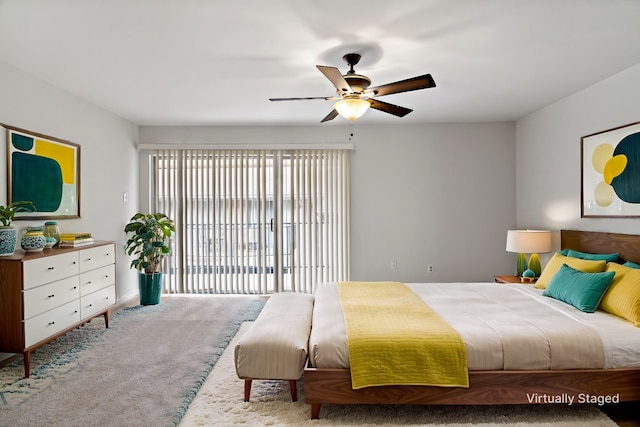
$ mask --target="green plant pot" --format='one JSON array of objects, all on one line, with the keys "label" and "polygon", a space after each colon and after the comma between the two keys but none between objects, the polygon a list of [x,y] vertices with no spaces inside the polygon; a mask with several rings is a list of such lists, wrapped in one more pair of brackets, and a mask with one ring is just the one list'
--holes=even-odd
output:
[{"label": "green plant pot", "polygon": [[147,274],[141,273],[139,276],[139,285],[140,305],[155,305],[160,303],[162,291],[162,279],[163,277],[162,273]]},{"label": "green plant pot", "polygon": [[15,250],[17,241],[17,230],[13,227],[0,227],[0,256],[9,256],[13,254]]}]

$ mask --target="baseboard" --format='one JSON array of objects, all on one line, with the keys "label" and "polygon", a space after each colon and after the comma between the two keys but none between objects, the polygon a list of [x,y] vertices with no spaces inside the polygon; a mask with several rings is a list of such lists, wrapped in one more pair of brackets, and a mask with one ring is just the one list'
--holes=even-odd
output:
[{"label": "baseboard", "polygon": [[126,307],[135,305],[139,304],[139,296],[137,295],[133,295],[135,296],[130,296],[119,300],[115,307],[110,312],[114,312]]},{"label": "baseboard", "polygon": [[0,353],[0,368],[1,368],[7,365],[17,359],[22,358],[22,354],[4,353]]}]

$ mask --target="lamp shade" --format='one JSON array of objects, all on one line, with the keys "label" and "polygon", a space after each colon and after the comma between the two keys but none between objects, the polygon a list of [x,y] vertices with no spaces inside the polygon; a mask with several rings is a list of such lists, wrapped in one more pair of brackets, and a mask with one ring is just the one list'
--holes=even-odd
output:
[{"label": "lamp shade", "polygon": [[546,253],[551,252],[552,245],[551,238],[551,232],[544,230],[508,230],[506,245],[506,251],[518,253]]},{"label": "lamp shade", "polygon": [[340,115],[350,121],[354,121],[356,119],[360,117],[367,111],[370,106],[369,102],[359,98],[346,98],[338,101],[334,104],[334,108],[338,113]]}]

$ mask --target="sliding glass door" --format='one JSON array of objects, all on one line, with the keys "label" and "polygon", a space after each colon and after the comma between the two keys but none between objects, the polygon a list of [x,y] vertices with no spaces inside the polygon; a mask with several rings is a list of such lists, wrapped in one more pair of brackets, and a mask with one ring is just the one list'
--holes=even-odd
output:
[{"label": "sliding glass door", "polygon": [[313,293],[317,284],[326,281],[348,280],[349,274],[349,152],[345,150],[155,150],[152,157],[153,167],[152,193],[157,211],[165,213],[175,220],[177,231],[172,245],[173,251],[165,266],[165,291],[175,293],[264,293],[291,291]]}]

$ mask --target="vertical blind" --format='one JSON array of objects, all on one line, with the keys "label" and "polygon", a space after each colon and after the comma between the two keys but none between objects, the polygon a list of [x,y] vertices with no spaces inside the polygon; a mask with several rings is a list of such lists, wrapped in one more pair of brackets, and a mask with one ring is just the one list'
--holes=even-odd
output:
[{"label": "vertical blind", "polygon": [[152,192],[156,211],[165,213],[176,222],[176,233],[171,243],[172,253],[166,260],[164,291],[174,293],[254,294],[287,291],[314,293],[317,283],[349,279],[350,162],[348,150],[179,150],[154,150],[152,157],[153,169]]}]

